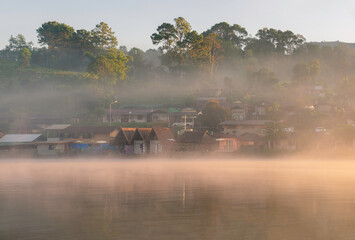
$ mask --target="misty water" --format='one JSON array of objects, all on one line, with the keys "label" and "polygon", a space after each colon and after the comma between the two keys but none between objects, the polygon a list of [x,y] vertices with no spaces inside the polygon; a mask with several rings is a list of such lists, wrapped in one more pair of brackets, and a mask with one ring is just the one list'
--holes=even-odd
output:
[{"label": "misty water", "polygon": [[295,239],[355,239],[355,163],[348,161],[270,160],[207,160],[203,161],[171,160],[155,160],[97,161],[70,160],[0,161],[0,240],[31,239],[155,239],[270,239],[276,240]]}]

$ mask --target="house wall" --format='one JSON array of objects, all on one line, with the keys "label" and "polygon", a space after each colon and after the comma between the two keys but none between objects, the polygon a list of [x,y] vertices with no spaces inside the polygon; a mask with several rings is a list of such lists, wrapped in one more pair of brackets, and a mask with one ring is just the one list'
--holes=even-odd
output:
[{"label": "house wall", "polygon": [[231,110],[232,116],[232,118],[235,120],[244,120],[246,115],[246,111],[243,109],[233,109]]},{"label": "house wall", "polygon": [[240,135],[246,133],[262,133],[265,126],[263,125],[226,125],[224,126],[223,127],[223,133],[232,135],[234,134],[236,135]]},{"label": "house wall", "polygon": [[219,145],[218,151],[219,150],[221,152],[233,152],[238,150],[237,140],[235,139],[223,139],[218,141]]},{"label": "house wall", "polygon": [[165,122],[169,121],[169,115],[167,114],[156,113],[154,114],[153,112],[152,117],[152,121],[154,122],[161,121],[165,121]]},{"label": "house wall", "polygon": [[40,155],[52,156],[54,155],[61,154],[65,153],[65,144],[41,144],[37,146],[37,153]]},{"label": "house wall", "polygon": [[161,152],[162,152],[162,147],[159,140],[153,140],[151,141],[150,142],[150,153],[153,154],[157,154]]},{"label": "house wall", "polygon": [[141,154],[145,153],[145,149],[146,149],[144,145],[145,145],[143,140],[135,140],[134,143],[134,154]]}]

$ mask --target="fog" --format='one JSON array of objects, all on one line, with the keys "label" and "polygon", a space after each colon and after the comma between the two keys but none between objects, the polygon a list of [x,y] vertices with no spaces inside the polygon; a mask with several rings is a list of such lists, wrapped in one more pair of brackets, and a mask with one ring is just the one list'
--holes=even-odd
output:
[{"label": "fog", "polygon": [[58,161],[44,159],[39,161],[19,160],[0,161],[0,239],[256,239],[352,239],[355,233],[352,226],[355,222],[354,214],[355,192],[353,188],[355,163],[348,160],[329,161],[302,158],[296,159],[255,159],[225,160],[221,159],[208,160],[196,159],[184,160],[180,159],[108,160],[78,160],[70,159]]}]

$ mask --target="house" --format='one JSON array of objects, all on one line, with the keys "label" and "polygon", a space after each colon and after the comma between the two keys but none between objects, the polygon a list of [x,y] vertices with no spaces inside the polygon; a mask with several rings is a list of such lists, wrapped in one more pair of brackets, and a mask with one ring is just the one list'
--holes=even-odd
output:
[{"label": "house", "polygon": [[110,122],[110,116],[111,114],[111,122],[116,123],[114,122],[122,123],[135,122],[140,123],[144,123],[148,122],[148,117],[153,111],[153,109],[149,108],[125,108],[121,109],[112,109],[110,114],[110,112],[109,108],[105,110],[105,115],[103,118],[103,122]]},{"label": "house", "polygon": [[194,127],[195,121],[198,115],[198,113],[195,109],[191,108],[185,108],[178,112],[172,112],[169,114],[170,126],[175,127],[177,126],[185,128],[186,125],[186,129],[190,129]]},{"label": "house", "polygon": [[35,154],[36,152],[36,147],[35,142],[42,140],[42,135],[40,134],[7,134],[0,138],[0,152],[3,153],[8,153],[23,154],[27,154],[31,156]]},{"label": "house", "polygon": [[278,150],[295,151],[297,148],[295,134],[293,133],[287,133],[286,136],[280,139],[276,140],[273,144],[273,148]]},{"label": "house", "polygon": [[63,136],[63,139],[68,140],[79,140],[88,142],[92,142],[92,143],[100,141],[101,142],[110,143],[112,139],[111,138],[111,133],[113,133],[116,129],[116,133],[118,128],[114,126],[69,126],[69,127],[62,130],[61,132]]},{"label": "house", "polygon": [[74,152],[79,153],[107,153],[115,149],[109,145],[113,141],[112,134],[115,134],[117,127],[111,126],[69,126],[61,131],[63,141],[71,141],[70,146]]},{"label": "house", "polygon": [[149,140],[149,152],[152,154],[157,154],[162,152],[166,152],[174,150],[175,142],[174,136],[170,128],[152,128],[152,129],[147,139],[148,142]]},{"label": "house", "polygon": [[65,141],[51,142],[45,141],[43,142],[37,142],[35,143],[37,151],[37,154],[41,156],[59,156],[67,154],[70,150],[71,148],[70,143],[71,145],[72,141]]},{"label": "house", "polygon": [[148,115],[148,122],[156,122],[154,123],[160,122],[164,122],[168,123],[169,121],[169,113],[165,111],[161,110],[154,110],[153,112]]},{"label": "house", "polygon": [[134,154],[145,154],[149,153],[149,143],[147,140],[149,135],[152,130],[151,128],[137,128],[134,133],[131,139],[131,143],[133,143],[134,149]]},{"label": "house", "polygon": [[259,148],[264,148],[265,142],[264,144],[264,140],[262,136],[256,133],[244,133],[238,136],[238,150],[242,149]]},{"label": "house", "polygon": [[117,135],[114,140],[113,139],[112,145],[117,147],[119,152],[122,153],[129,154],[133,154],[134,152],[134,146],[131,140],[136,130],[135,128],[120,128],[120,129]]},{"label": "house", "polygon": [[225,97],[198,97],[196,101],[196,108],[199,110],[201,110],[205,108],[206,104],[210,101],[216,101],[220,104],[218,105],[225,107],[227,102],[227,98]]},{"label": "house", "polygon": [[236,136],[222,134],[218,134],[213,136],[216,137],[216,140],[218,144],[218,151],[221,152],[234,152],[238,150],[239,150],[238,145],[238,140]]},{"label": "house", "polygon": [[273,121],[269,120],[229,120],[221,123],[219,124],[221,125],[223,129],[223,133],[229,135],[235,135],[239,136],[245,133],[248,133],[263,134],[263,130],[266,128],[266,124]]},{"label": "house", "polygon": [[64,130],[72,125],[69,124],[55,124],[51,125],[46,128],[45,129],[47,141],[58,142],[62,140],[64,135],[63,130]]},{"label": "house", "polygon": [[217,149],[217,141],[206,132],[208,131],[185,131],[177,140],[179,147],[180,151],[198,151],[205,152],[212,151]]},{"label": "house", "polygon": [[254,112],[252,114],[252,118],[257,120],[265,118],[266,114],[266,107],[267,107],[265,102],[263,102],[254,106]]},{"label": "house", "polygon": [[230,107],[231,115],[233,120],[245,120],[247,115],[247,113],[246,106],[245,106],[241,104],[235,104]]}]

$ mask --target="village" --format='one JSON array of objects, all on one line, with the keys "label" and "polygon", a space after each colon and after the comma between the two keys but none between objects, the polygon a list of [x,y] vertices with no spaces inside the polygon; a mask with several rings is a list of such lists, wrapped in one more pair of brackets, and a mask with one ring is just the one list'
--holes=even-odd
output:
[{"label": "village", "polygon": [[[329,105],[304,106],[304,108],[282,105],[282,119],[276,119],[269,113],[273,106],[266,102],[261,102],[257,104],[249,104],[240,101],[230,102],[216,90],[211,96],[197,97],[194,107],[175,108],[171,107],[160,108],[142,107],[129,107],[111,108],[117,101],[111,103],[101,118],[101,123],[96,125],[80,125],[82,119],[75,117],[38,116],[25,120],[22,128],[18,128],[15,132],[0,132],[0,156],[23,155],[38,157],[45,156],[89,156],[106,155],[113,156],[169,154],[179,152],[219,152],[223,153],[273,151],[294,152],[299,150],[310,149],[354,148],[355,143],[352,128],[353,123],[350,117],[336,118],[339,123],[335,124],[331,116],[336,115],[336,106]],[[201,123],[201,117],[206,111],[206,106],[211,103],[226,110],[229,114],[228,118],[216,123],[217,128],[210,130]],[[299,119],[300,112],[313,113],[316,111],[326,117],[327,122],[323,120],[318,122],[307,119]],[[322,94],[322,88],[313,88],[310,94]],[[10,122],[14,120],[1,115],[1,122]],[[310,125],[305,129],[300,128],[302,120]],[[344,135],[339,136],[339,131]],[[328,126],[323,124],[328,122]]]}]

